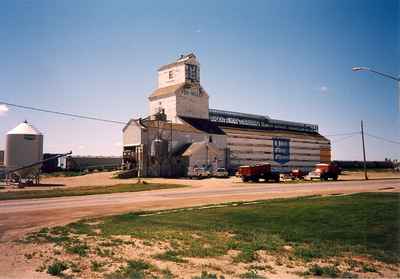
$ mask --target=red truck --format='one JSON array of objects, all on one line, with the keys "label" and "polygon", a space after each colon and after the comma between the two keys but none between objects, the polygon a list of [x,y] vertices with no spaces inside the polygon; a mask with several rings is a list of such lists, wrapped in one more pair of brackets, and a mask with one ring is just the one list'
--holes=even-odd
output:
[{"label": "red truck", "polygon": [[290,175],[289,173],[291,179],[294,180],[298,179],[300,180],[305,178],[303,177],[305,177],[307,173],[299,169],[293,169],[290,173]]},{"label": "red truck", "polygon": [[341,169],[336,165],[332,163],[326,164],[328,163],[320,163],[315,165],[315,169],[311,172],[308,175],[308,179],[312,179],[316,178],[322,180],[327,180],[330,178],[334,179],[332,180],[336,180],[338,179],[338,175],[341,173]]},{"label": "red truck", "polygon": [[243,182],[253,181],[254,182],[259,182],[260,179],[265,179],[265,181],[273,180],[275,182],[279,182],[280,180],[280,174],[276,172],[272,172],[271,165],[269,164],[255,164],[257,165],[247,166],[240,166],[238,172]]}]

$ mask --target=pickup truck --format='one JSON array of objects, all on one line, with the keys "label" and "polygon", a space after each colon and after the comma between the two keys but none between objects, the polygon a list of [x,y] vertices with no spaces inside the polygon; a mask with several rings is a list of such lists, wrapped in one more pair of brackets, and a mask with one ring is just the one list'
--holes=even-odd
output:
[{"label": "pickup truck", "polygon": [[213,177],[221,178],[225,178],[229,177],[229,175],[228,171],[224,168],[218,168],[212,173]]},{"label": "pickup truck", "polygon": [[188,172],[187,176],[192,179],[193,178],[200,178],[198,179],[204,178],[212,176],[211,175],[210,171],[209,171],[204,168],[200,168],[202,167],[198,168],[189,169]]},{"label": "pickup truck", "polygon": [[300,179],[298,180],[304,179],[304,178],[306,175],[307,174],[303,171],[299,169],[295,169],[291,170],[291,171],[289,175],[292,180],[293,180]]}]

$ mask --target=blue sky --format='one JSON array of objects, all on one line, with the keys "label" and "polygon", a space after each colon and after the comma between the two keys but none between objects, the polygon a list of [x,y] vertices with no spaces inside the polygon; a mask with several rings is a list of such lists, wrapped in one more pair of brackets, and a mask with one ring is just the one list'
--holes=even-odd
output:
[{"label": "blue sky", "polygon": [[[201,62],[201,83],[210,95],[210,106],[215,108],[268,115],[273,118],[319,124],[321,134],[327,135],[359,131],[360,120],[364,119],[367,132],[392,140],[400,141],[400,119],[397,107],[397,86],[395,82],[366,72],[355,73],[350,70],[354,66],[366,66],[397,75],[400,71],[400,8],[398,0],[372,1],[367,0],[249,1],[71,1],[13,1],[3,0],[0,5],[0,101],[15,103],[123,121],[133,117],[146,116],[148,108],[147,97],[156,86],[156,70],[158,66],[171,62],[183,53],[194,52]],[[31,122],[45,134],[45,152],[61,152],[73,150],[75,154],[108,155],[121,153],[122,127],[115,125],[52,115],[12,108],[0,107],[0,136],[25,119]],[[350,138],[332,137],[333,155],[335,159],[362,159],[359,135]],[[400,146],[368,137],[366,141],[367,159],[400,158]],[[0,149],[4,147],[5,136],[0,137]]]}]

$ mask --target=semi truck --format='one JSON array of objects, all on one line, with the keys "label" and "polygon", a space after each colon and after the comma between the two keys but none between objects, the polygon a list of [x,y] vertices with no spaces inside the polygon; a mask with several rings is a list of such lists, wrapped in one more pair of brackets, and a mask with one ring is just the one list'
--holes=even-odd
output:
[{"label": "semi truck", "polygon": [[259,182],[260,179],[264,179],[266,182],[271,180],[275,182],[279,182],[280,180],[280,174],[277,172],[273,172],[270,164],[264,163],[266,164],[259,164],[248,166],[240,166],[238,172],[238,173],[241,178],[243,182],[248,182],[250,181],[255,182]]}]

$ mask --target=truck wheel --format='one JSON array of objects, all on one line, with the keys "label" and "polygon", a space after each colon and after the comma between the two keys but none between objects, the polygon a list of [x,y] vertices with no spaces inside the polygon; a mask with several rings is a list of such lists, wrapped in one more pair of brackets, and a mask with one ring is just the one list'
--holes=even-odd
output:
[{"label": "truck wheel", "polygon": [[338,180],[338,175],[337,174],[333,176],[333,180],[336,181]]},{"label": "truck wheel", "polygon": [[254,182],[258,183],[259,181],[259,177],[255,177],[253,178],[253,182]]},{"label": "truck wheel", "polygon": [[242,177],[242,181],[244,182],[248,182],[249,181],[248,177]]}]

